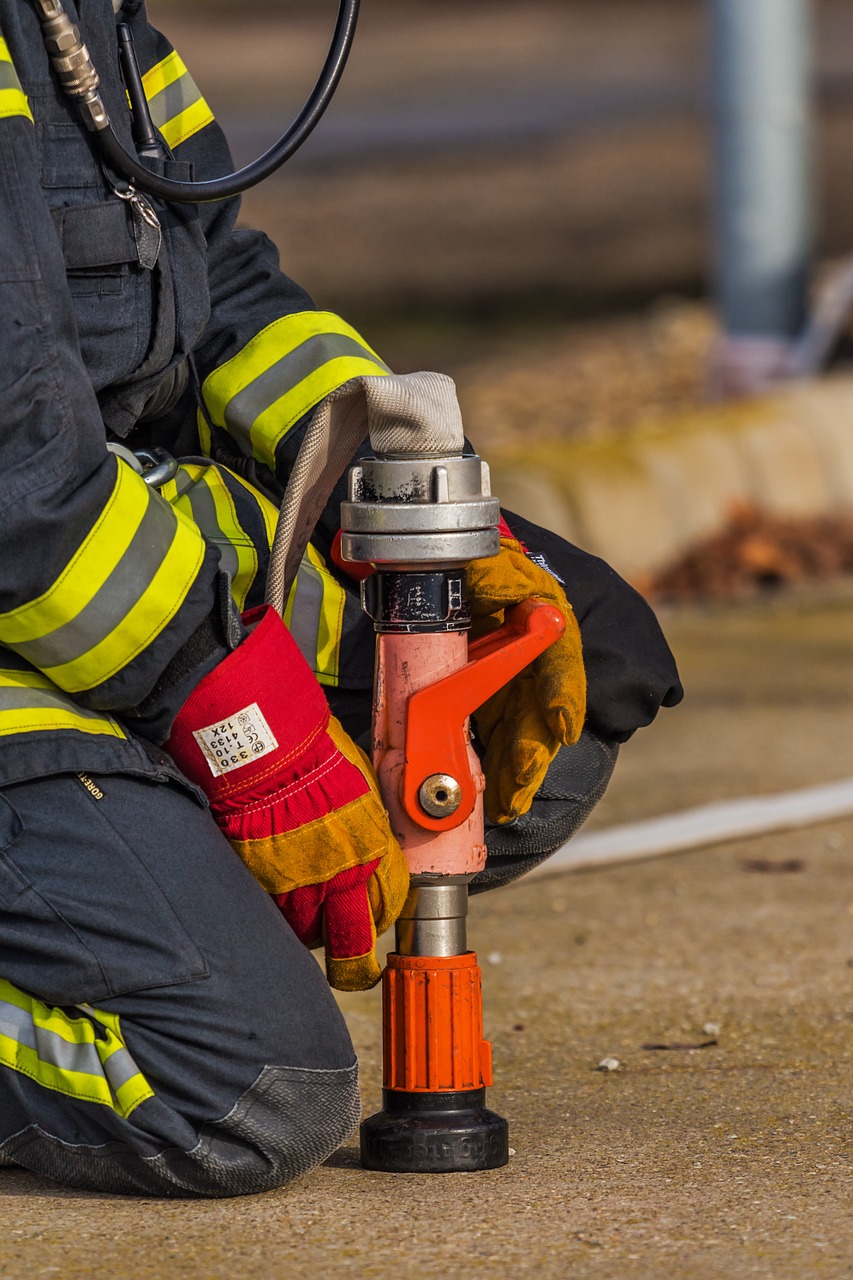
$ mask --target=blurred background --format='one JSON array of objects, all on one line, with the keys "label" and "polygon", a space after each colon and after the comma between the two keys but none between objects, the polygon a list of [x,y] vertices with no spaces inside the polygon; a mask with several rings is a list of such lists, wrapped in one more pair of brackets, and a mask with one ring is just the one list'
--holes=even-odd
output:
[{"label": "blurred background", "polygon": [[[244,199],[244,222],[265,229],[279,245],[284,269],[307,288],[320,306],[343,313],[397,370],[438,367],[457,379],[469,436],[501,469],[506,502],[614,560],[621,571],[654,597],[743,592],[744,573],[720,573],[720,559],[736,559],[742,535],[754,543],[755,506],[798,519],[825,514],[825,500],[781,501],[761,479],[725,489],[705,522],[680,521],[678,533],[636,558],[578,516],[576,495],[544,516],[537,499],[542,485],[514,483],[519,452],[541,445],[563,475],[575,470],[577,457],[552,452],[570,441],[614,441],[651,426],[681,431],[675,417],[717,397],[776,386],[775,362],[804,330],[806,304],[841,279],[853,244],[853,6],[846,0],[373,0],[364,0],[357,39],[341,88],[319,128],[295,159]],[[238,163],[248,161],[273,141],[301,105],[320,67],[334,20],[335,0],[150,0],[150,14],[175,42],[229,136]],[[853,568],[852,479],[831,530],[759,528],[777,550],[745,586],[810,575],[825,560],[833,571]],[[685,552],[723,527],[728,541],[689,582],[677,573]],[[831,341],[809,374],[845,359],[845,287],[833,310]],[[639,547],[633,526],[622,542]]]}]

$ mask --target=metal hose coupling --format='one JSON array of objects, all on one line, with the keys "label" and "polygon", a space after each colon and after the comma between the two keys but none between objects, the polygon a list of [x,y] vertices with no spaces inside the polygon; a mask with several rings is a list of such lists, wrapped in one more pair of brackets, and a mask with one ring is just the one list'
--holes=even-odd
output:
[{"label": "metal hose coupling", "polygon": [[41,24],[44,44],[52,65],[64,92],[77,103],[86,126],[91,132],[109,128],[109,116],[98,90],[100,82],[98,74],[78,28],[68,16],[59,0],[34,0]]}]

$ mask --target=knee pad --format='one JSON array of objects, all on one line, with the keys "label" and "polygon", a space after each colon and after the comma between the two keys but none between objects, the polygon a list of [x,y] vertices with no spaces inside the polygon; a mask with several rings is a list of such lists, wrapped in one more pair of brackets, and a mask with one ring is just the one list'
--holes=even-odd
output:
[{"label": "knee pad", "polygon": [[287,1184],[327,1159],[352,1133],[360,1118],[357,1065],[335,1070],[266,1067],[223,1119],[199,1127],[197,1144],[187,1151],[173,1145],[159,1150],[143,1130],[145,1107],[163,1105],[154,1100],[140,1104],[135,1132],[116,1132],[116,1139],[97,1146],[67,1143],[33,1124],[14,1137],[6,1163],[16,1162],[33,1172],[88,1191],[182,1198],[221,1198],[265,1192]]},{"label": "knee pad", "polygon": [[[198,1148],[183,1157],[183,1177],[188,1175],[187,1161],[192,1164],[195,1186],[188,1194],[227,1196],[258,1193],[282,1186],[322,1163],[353,1133],[360,1116],[357,1063],[348,1068],[331,1071],[268,1066],[225,1118],[204,1128]],[[167,1161],[170,1152],[159,1158]]]}]

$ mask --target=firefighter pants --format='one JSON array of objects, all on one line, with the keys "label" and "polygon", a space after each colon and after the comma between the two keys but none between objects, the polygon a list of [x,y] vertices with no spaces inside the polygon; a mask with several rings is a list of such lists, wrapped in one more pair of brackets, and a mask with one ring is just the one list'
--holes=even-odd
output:
[{"label": "firefighter pants", "polygon": [[64,775],[8,786],[0,794],[0,1163],[11,1162],[65,1183],[97,1191],[175,1196],[231,1196],[278,1187],[323,1161],[350,1135],[358,1120],[357,1069],[349,1036],[320,968],[222,837],[208,812],[180,786],[115,775],[87,778]]}]

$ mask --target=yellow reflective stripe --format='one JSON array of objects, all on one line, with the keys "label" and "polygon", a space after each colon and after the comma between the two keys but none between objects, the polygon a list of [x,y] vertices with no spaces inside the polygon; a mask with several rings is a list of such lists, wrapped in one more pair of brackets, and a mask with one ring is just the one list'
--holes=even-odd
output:
[{"label": "yellow reflective stripe", "polygon": [[[172,482],[168,495],[174,507],[195,523],[207,539],[215,545],[230,549],[231,556],[223,559],[222,567],[230,572],[232,577],[232,593],[236,603],[242,611],[249,591],[258,573],[259,563],[257,549],[240,523],[234,501],[222,474],[227,469],[218,465],[182,464],[180,471],[192,482],[187,486],[182,485],[179,478]],[[200,486],[210,501],[210,510],[206,513]],[[246,485],[249,494],[257,500],[258,495]],[[229,470],[230,477],[239,481]]]},{"label": "yellow reflective stripe", "polygon": [[150,501],[150,492],[142,479],[123,461],[117,460],[116,480],[110,498],[87,536],[52,586],[40,596],[0,617],[0,639],[10,646],[39,639],[61,625],[92,601],[126,553]]},{"label": "yellow reflective stripe", "polygon": [[213,114],[177,52],[173,50],[168,56],[142,76],[143,87],[150,107],[153,121],[170,148],[175,148],[213,121]]},{"label": "yellow reflective stripe", "polygon": [[386,374],[389,370],[379,368],[368,358],[348,356],[330,360],[317,369],[291,392],[286,394],[255,419],[251,429],[252,452],[255,456],[274,465],[275,450],[281,440],[295,423],[339,387],[355,377]]},{"label": "yellow reflective stripe", "polygon": [[58,578],[44,594],[0,617],[0,641],[49,675],[65,691],[74,693],[95,687],[121,670],[163,631],[182,604],[203,562],[205,543],[196,527],[164,503],[125,462],[117,461],[114,490],[91,530]]},{"label": "yellow reflective stripe", "polygon": [[63,689],[73,693],[93,688],[109,679],[139,655],[166,627],[182,605],[201,567],[204,556],[204,540],[195,525],[176,511],[177,523],[174,537],[148,587],[120,623],[105,639],[80,657],[64,664],[43,669]]},{"label": "yellow reflective stripe", "polygon": [[209,375],[205,382],[205,401],[215,421],[220,425],[224,425],[227,402],[256,379],[284,356],[298,349],[307,339],[328,334],[336,334],[354,339],[381,365],[379,358],[355,330],[339,317],[330,312],[306,311],[281,317],[256,334],[241,351]]},{"label": "yellow reflective stripe", "polygon": [[146,96],[149,100],[188,73],[185,65],[177,52],[173,50],[169,55],[143,75],[142,80],[143,86]]},{"label": "yellow reflective stripe", "polygon": [[[200,452],[205,456],[210,456],[212,452],[212,440],[211,431],[206,417],[199,408],[197,411],[197,427],[199,440]],[[164,492],[166,486],[162,486],[161,492]]]},{"label": "yellow reflective stripe", "polygon": [[273,503],[260,494],[257,494],[258,503],[264,523],[268,546],[271,551],[274,540],[278,521],[279,509],[275,507]]},{"label": "yellow reflective stripe", "polygon": [[162,498],[171,505],[175,505],[177,497],[177,481],[174,479],[164,483],[159,486],[159,492]]},{"label": "yellow reflective stripe", "polygon": [[14,669],[0,669],[0,736],[9,736],[23,732],[44,731],[58,729],[73,729],[90,735],[106,735],[122,740],[126,738],[125,732],[113,718],[78,707],[75,703],[40,672],[19,671]]},{"label": "yellow reflective stripe", "polygon": [[340,647],[344,616],[345,590],[329,572],[322,557],[309,542],[307,553],[309,560],[320,573],[323,585],[322,603],[318,629],[316,671],[322,683],[337,685],[339,676]]},{"label": "yellow reflective stripe", "polygon": [[19,670],[15,668],[0,669],[0,689],[18,687],[34,689],[41,689],[60,693],[49,679],[42,673],[38,671]]},{"label": "yellow reflective stripe", "polygon": [[21,116],[33,121],[32,113],[26,96],[22,90],[13,88],[0,89],[0,118],[5,118],[17,116]]},{"label": "yellow reflective stripe", "polygon": [[257,575],[259,566],[258,553],[251,540],[240,524],[233,498],[219,470],[215,466],[207,469],[203,482],[212,494],[217,521],[224,537],[231,543],[237,558],[237,570],[232,579],[232,593],[238,608],[242,611],[249,591]]},{"label": "yellow reflective stripe", "polygon": [[26,1045],[22,1045],[14,1039],[0,1033],[0,1064],[27,1076],[44,1087],[79,1100],[111,1106],[113,1101],[107,1082],[101,1077],[60,1068],[40,1059],[37,1051]]},{"label": "yellow reflective stripe", "polygon": [[[300,569],[297,573],[289,592],[282,618],[288,630],[292,631],[293,615],[296,599],[298,581],[302,566],[300,564]],[[303,554],[303,564],[305,558]]]},{"label": "yellow reflective stripe", "polygon": [[246,454],[252,455],[274,468],[276,447],[292,426],[341,385],[359,375],[384,376],[391,371],[353,328],[332,313],[309,311],[279,318],[253,337],[242,350],[208,376],[204,384],[204,399],[213,422],[229,431]]},{"label": "yellow reflective stripe", "polygon": [[313,546],[309,544],[289,594],[284,613],[284,620],[300,650],[321,684],[334,687],[338,685],[340,670],[340,649],[345,603],[345,590],[329,572],[322,557]]},{"label": "yellow reflective stripe", "polygon": [[0,118],[15,116],[24,116],[32,122],[33,118],[27,97],[23,91],[12,61],[11,55],[6,40],[0,37]]},{"label": "yellow reflective stripe", "polygon": [[[73,1018],[62,1009],[50,1007],[4,980],[0,980],[0,1064],[27,1076],[42,1086],[79,1101],[102,1104],[126,1118],[144,1100],[154,1096],[153,1091],[129,1054],[116,1016],[85,1007],[89,1017]],[[101,1024],[97,1033],[92,1020]]]},{"label": "yellow reflective stripe", "polygon": [[196,102],[163,125],[160,131],[167,145],[172,149],[176,148],[214,120],[213,113],[204,99],[200,98]]},{"label": "yellow reflective stripe", "polygon": [[145,1100],[154,1096],[154,1092],[141,1072],[137,1076],[115,1089],[115,1109],[126,1118]]},{"label": "yellow reflective stripe", "polygon": [[115,721],[86,716],[85,711],[77,713],[60,709],[52,710],[41,708],[0,710],[0,736],[9,736],[24,732],[72,729],[91,735],[107,735],[120,739],[127,737]]}]

